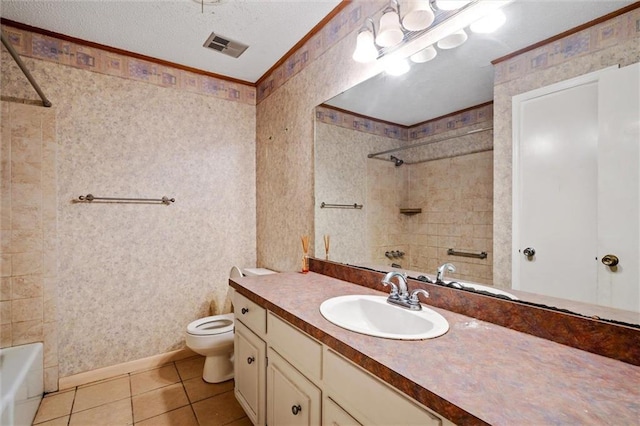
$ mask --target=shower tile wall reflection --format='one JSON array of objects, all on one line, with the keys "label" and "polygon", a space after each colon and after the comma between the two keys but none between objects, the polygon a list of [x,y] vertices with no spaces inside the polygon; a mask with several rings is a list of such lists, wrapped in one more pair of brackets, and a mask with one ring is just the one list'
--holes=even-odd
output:
[{"label": "shower tile wall reflection", "polygon": [[[370,132],[355,125],[350,128],[343,119],[323,120],[328,114],[316,115],[316,254],[324,253],[322,235],[331,234],[330,260],[354,264],[378,267],[395,263],[405,268],[434,274],[439,264],[451,262],[457,266],[457,273],[451,275],[458,279],[492,284],[492,213],[493,196],[492,105],[483,105],[464,113],[430,121],[403,132],[414,139],[404,141],[384,136],[384,132]],[[392,153],[406,162],[397,168],[386,154],[377,159],[366,158],[368,154],[421,142],[433,142],[425,146]],[[447,255],[448,248],[477,253],[488,252],[486,260]],[[347,204],[364,203],[364,209],[320,209],[321,202]],[[402,215],[400,208],[421,208],[422,214]],[[403,257],[388,258],[385,254],[392,251],[405,252]],[[467,136],[469,130],[487,129]]]}]

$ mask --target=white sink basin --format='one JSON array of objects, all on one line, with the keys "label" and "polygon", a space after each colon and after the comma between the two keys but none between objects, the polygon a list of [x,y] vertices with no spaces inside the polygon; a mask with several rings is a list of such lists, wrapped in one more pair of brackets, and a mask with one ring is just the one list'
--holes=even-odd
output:
[{"label": "white sink basin", "polygon": [[325,301],[320,305],[320,312],[327,320],[343,328],[363,334],[384,338],[406,340],[416,340],[433,338],[445,334],[449,328],[447,320],[437,312],[423,306],[422,310],[414,311],[386,303],[386,296],[360,295],[347,295],[332,298]]}]

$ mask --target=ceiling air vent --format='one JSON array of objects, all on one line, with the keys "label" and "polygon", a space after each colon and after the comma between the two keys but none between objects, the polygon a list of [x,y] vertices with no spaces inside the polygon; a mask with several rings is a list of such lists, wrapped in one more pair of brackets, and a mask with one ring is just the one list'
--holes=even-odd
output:
[{"label": "ceiling air vent", "polygon": [[235,41],[220,35],[216,35],[213,31],[206,41],[203,46],[214,50],[224,54],[232,57],[237,58],[248,48],[248,45]]}]

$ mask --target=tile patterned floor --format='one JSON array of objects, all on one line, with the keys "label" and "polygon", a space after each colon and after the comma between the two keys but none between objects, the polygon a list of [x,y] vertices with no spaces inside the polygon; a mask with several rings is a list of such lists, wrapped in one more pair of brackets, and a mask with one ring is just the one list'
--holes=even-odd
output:
[{"label": "tile patterned floor", "polygon": [[154,426],[253,426],[236,400],[233,391],[233,380],[217,384],[210,384],[203,381],[201,375],[204,362],[204,357],[193,357],[150,370],[136,372],[46,395],[40,406],[34,422],[38,426],[106,426],[129,425]]}]

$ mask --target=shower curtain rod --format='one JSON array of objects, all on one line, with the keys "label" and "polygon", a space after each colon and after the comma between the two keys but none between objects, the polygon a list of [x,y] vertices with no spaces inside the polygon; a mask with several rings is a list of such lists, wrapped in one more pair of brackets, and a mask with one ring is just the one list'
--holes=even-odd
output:
[{"label": "shower curtain rod", "polygon": [[26,67],[22,60],[9,41],[5,37],[3,33],[0,33],[0,37],[3,44],[15,61],[16,63],[37,93],[41,99],[44,107],[51,107],[52,103],[46,97],[33,77],[30,72]]},{"label": "shower curtain rod", "polygon": [[[367,158],[372,158],[376,157],[380,155],[392,153],[409,149],[431,144],[440,142],[469,135],[486,131],[493,130],[493,126],[488,128],[484,128],[468,131],[467,133],[460,135],[452,136],[445,138],[431,141],[427,141],[410,145],[405,146],[387,150],[374,153],[368,154]],[[407,163],[405,160],[405,164],[410,164],[412,163]]]}]

